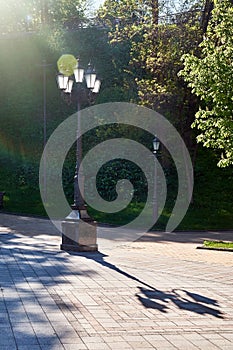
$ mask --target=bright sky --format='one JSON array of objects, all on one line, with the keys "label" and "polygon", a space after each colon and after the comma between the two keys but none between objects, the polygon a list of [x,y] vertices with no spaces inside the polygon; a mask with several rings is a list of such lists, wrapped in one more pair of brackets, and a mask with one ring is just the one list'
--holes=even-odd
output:
[{"label": "bright sky", "polygon": [[104,3],[104,0],[93,0],[93,2],[95,9],[98,9],[99,6]]}]

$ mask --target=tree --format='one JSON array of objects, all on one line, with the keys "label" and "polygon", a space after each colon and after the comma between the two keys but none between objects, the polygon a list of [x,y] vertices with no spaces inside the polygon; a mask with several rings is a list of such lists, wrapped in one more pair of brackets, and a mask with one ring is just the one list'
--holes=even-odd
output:
[{"label": "tree", "polygon": [[214,7],[214,3],[213,0],[206,0],[202,16],[201,23],[202,29],[204,34],[206,32],[208,25],[209,22],[211,18],[211,14]]},{"label": "tree", "polygon": [[[158,111],[171,120],[181,133],[191,150],[195,145],[195,140],[192,136],[191,124],[193,122],[197,104],[196,97],[190,93],[183,81],[177,74],[182,67],[181,56],[185,53],[196,50],[201,39],[200,18],[201,7],[198,0],[180,1],[178,6],[176,1],[145,1],[127,0],[111,1],[107,0],[98,14],[109,28],[111,45],[117,47],[121,45],[128,49],[128,60],[122,68],[125,75],[125,85],[131,80],[131,87],[136,93],[137,99],[133,101],[146,106]],[[133,7],[135,16],[132,19],[132,11]],[[175,5],[178,12],[173,13]]]},{"label": "tree", "polygon": [[86,18],[85,12],[88,7],[88,2],[85,0],[52,0],[48,1],[43,1],[44,5],[43,7],[45,15],[44,21],[48,23],[48,24],[53,23],[58,23],[64,25],[70,29],[77,29],[81,24],[85,22]]},{"label": "tree", "polygon": [[195,121],[192,126],[197,128],[199,132],[197,140],[207,147],[218,149],[222,151],[218,164],[219,166],[225,167],[233,164],[233,92],[232,88],[233,74],[233,39],[232,35],[233,27],[233,8],[232,3],[228,0],[216,0],[211,19],[210,19],[206,34],[200,45],[200,56],[192,54],[187,54],[183,56],[184,68],[179,74],[188,84],[194,94],[199,97],[200,101],[199,111],[195,114]]},{"label": "tree", "polygon": [[5,1],[7,0],[0,0],[1,16],[1,33],[32,30],[38,30],[43,24],[50,25],[58,24],[70,28],[76,28],[87,19],[85,13],[89,6],[87,0],[39,0],[41,1],[33,0],[23,0],[19,1],[13,0]]}]

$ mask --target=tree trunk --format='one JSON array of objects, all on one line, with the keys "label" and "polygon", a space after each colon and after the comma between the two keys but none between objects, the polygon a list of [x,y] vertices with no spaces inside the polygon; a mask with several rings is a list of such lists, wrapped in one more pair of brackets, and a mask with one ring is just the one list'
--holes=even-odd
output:
[{"label": "tree trunk", "polygon": [[159,7],[158,0],[151,0],[151,5],[152,15],[152,19],[153,25],[157,26],[159,21]]},{"label": "tree trunk", "polygon": [[48,22],[48,5],[47,0],[41,0],[41,20],[42,24],[47,24]]},{"label": "tree trunk", "polygon": [[206,0],[203,15],[202,14],[201,26],[203,34],[205,34],[207,30],[208,24],[211,18],[211,14],[214,7],[214,2],[211,0]]}]

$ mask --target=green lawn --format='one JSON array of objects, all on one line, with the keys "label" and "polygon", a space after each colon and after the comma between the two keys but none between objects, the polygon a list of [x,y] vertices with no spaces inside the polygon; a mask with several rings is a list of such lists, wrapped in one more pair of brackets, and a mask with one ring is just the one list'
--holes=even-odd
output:
[{"label": "green lawn", "polygon": [[233,242],[214,241],[207,241],[207,240],[203,242],[204,247],[211,248],[215,248],[232,249],[233,251]]},{"label": "green lawn", "polygon": [[[232,184],[232,180],[231,169],[220,169],[216,167],[210,151],[202,150],[197,161],[195,172],[195,182],[194,187],[193,200],[183,220],[177,228],[177,230],[210,230],[233,229]],[[28,214],[33,215],[46,216],[40,197],[38,182],[38,165],[32,163],[28,164],[18,161],[14,161],[0,157],[0,191],[6,191],[3,211],[7,212]],[[134,201],[124,210],[115,214],[108,214],[89,209],[91,216],[98,222],[111,224],[120,226],[132,221],[139,215],[145,204],[138,201]],[[164,230],[171,214],[176,196],[176,186],[170,186],[168,189],[168,199],[165,207],[153,229],[158,230]],[[170,176],[169,181],[171,183],[177,181]],[[73,189],[72,184],[69,189],[69,193],[72,194]],[[68,201],[72,202],[71,195]]]}]

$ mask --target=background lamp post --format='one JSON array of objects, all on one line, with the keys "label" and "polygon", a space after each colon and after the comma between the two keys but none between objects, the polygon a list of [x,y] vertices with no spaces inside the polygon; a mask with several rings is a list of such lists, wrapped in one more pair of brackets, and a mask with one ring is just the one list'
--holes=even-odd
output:
[{"label": "background lamp post", "polygon": [[83,90],[89,91],[88,92],[89,103],[93,103],[93,98],[99,93],[101,82],[97,77],[96,71],[92,68],[90,62],[86,71],[81,67],[79,66],[79,62],[77,59],[77,66],[74,68],[72,76],[68,77],[60,73],[57,76],[57,81],[59,89],[67,96],[71,98],[71,93],[76,92],[77,108],[77,132],[76,155],[76,162],[74,180],[74,202],[71,207],[72,211],[62,223],[62,243],[61,248],[62,250],[83,251],[90,251],[97,250],[96,237],[96,226],[94,222],[87,213],[86,207],[81,193],[84,193],[84,179],[83,170],[81,166],[82,156],[81,124],[81,97]]},{"label": "background lamp post", "polygon": [[47,68],[51,66],[52,66],[52,64],[48,64],[45,59],[41,64],[36,65],[40,67],[43,69],[43,146],[44,150],[43,165],[43,187],[44,199],[46,203],[47,201],[47,177],[46,170],[47,166],[46,161],[47,158],[46,153],[46,148],[45,148],[47,140],[47,90],[46,86],[47,80]]},{"label": "background lamp post", "polygon": [[[154,222],[156,222],[158,218],[158,206],[157,189],[157,163],[156,165],[157,158],[155,162],[154,175],[154,185],[153,202],[153,218]],[[155,138],[153,140],[153,152],[156,159],[160,146],[160,142],[156,135]]]},{"label": "background lamp post", "polygon": [[152,152],[156,155],[158,151],[160,146],[160,142],[158,138],[157,137],[156,135],[155,138],[153,140],[153,148],[154,152]]}]

